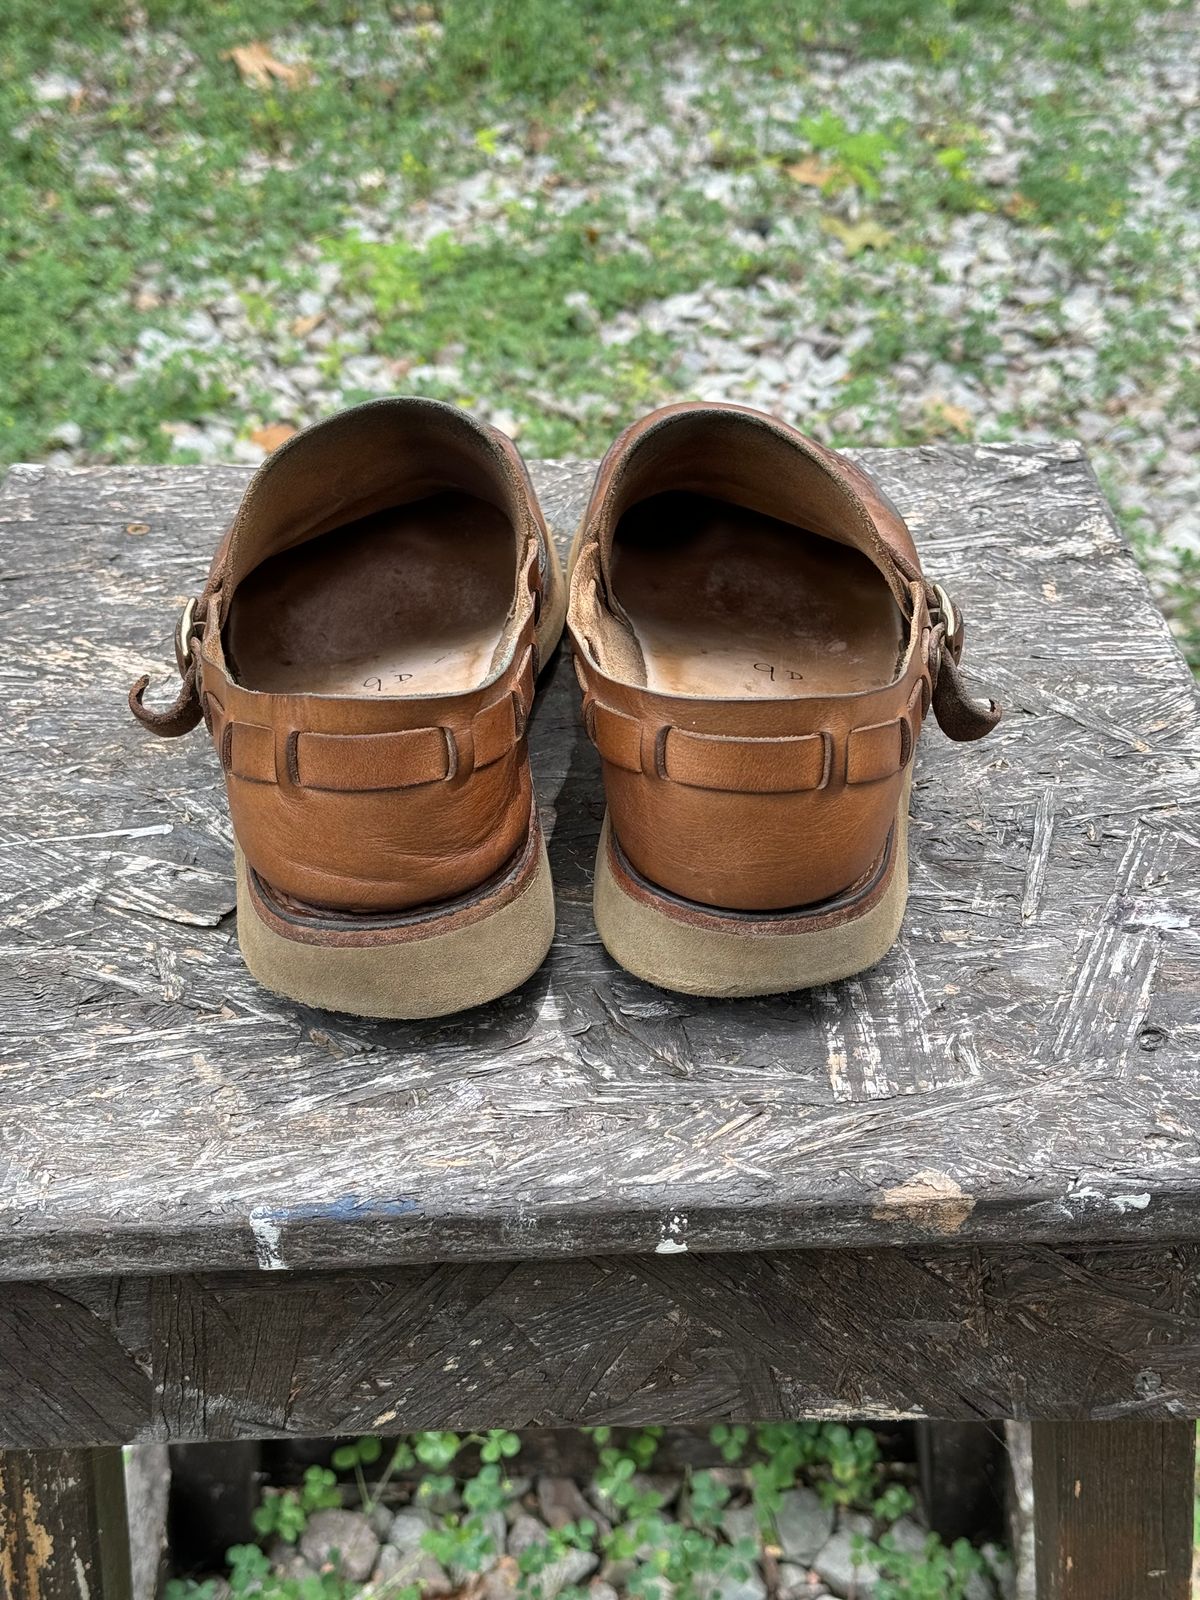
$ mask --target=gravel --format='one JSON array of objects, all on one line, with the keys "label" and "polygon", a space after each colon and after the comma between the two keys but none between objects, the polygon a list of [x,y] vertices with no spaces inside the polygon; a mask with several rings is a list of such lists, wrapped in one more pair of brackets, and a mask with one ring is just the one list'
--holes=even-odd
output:
[{"label": "gravel", "polygon": [[[530,1548],[548,1543],[551,1528],[595,1514],[576,1480],[549,1475],[508,1481],[508,1507],[482,1513],[494,1549],[478,1570],[444,1569],[422,1543],[430,1530],[453,1527],[462,1510],[438,1515],[423,1503],[367,1513],[338,1509],[315,1512],[296,1547],[277,1540],[267,1553],[278,1576],[298,1581],[333,1571],[362,1584],[361,1600],[417,1585],[424,1600],[440,1600],[455,1593],[472,1594],[479,1600],[517,1600],[519,1590],[531,1600],[555,1600],[565,1590],[583,1587],[588,1600],[621,1600],[636,1569],[655,1553],[650,1545],[633,1560],[605,1564],[591,1551],[568,1549],[531,1578],[521,1578],[520,1557]],[[812,1490],[802,1487],[785,1492],[775,1521],[779,1538],[772,1600],[867,1600],[878,1573],[870,1564],[852,1562],[854,1539],[879,1534],[870,1517],[846,1510],[835,1513]],[[745,1574],[699,1580],[702,1600],[768,1600],[767,1567],[755,1559]],[[730,1545],[748,1537],[761,1549],[755,1511],[745,1500],[744,1474],[718,1470],[713,1474],[729,1484],[734,1498],[722,1515],[721,1532]],[[971,1578],[965,1600],[1011,1600],[1012,1567],[993,1546],[983,1551],[991,1575]],[[890,1538],[904,1552],[920,1554],[929,1533],[913,1515],[892,1524]],[[677,1476],[647,1475],[641,1480],[678,1502],[681,1481]],[[669,1583],[657,1580],[658,1600],[672,1600]],[[676,1514],[687,1516],[686,1498]]]},{"label": "gravel", "polygon": [[871,1523],[869,1518],[855,1514],[843,1514],[838,1528],[817,1554],[813,1562],[813,1569],[832,1594],[839,1597],[849,1597],[854,1600],[867,1595],[880,1576],[878,1569],[868,1561],[855,1560],[854,1549],[857,1537],[871,1537]]},{"label": "gravel", "polygon": [[422,1507],[412,1506],[403,1508],[392,1517],[387,1541],[400,1552],[407,1553],[420,1548],[421,1542],[426,1532],[435,1527],[435,1520],[432,1514]]},{"label": "gravel", "polygon": [[810,1565],[818,1551],[825,1545],[833,1531],[834,1517],[832,1509],[824,1505],[816,1493],[810,1489],[798,1488],[785,1493],[775,1520],[780,1544],[785,1560],[802,1565]]},{"label": "gravel", "polygon": [[551,1528],[560,1528],[569,1523],[582,1521],[586,1519],[599,1523],[599,1513],[587,1501],[577,1483],[573,1479],[547,1476],[540,1479],[537,1486],[537,1497],[541,1519]]},{"label": "gravel", "polygon": [[[501,127],[487,162],[415,199],[401,177],[365,172],[348,223],[364,240],[403,241],[418,249],[439,236],[465,245],[504,235],[534,204],[552,220],[598,198],[616,205],[636,246],[639,227],[687,193],[706,196],[726,210],[725,231],[747,258],[748,283],[681,292],[605,317],[585,289],[564,290],[564,310],[615,352],[646,333],[667,341],[654,398],[691,395],[755,404],[844,441],[892,444],[900,433],[944,425],[945,437],[1081,437],[1114,495],[1147,530],[1151,577],[1165,595],[1185,555],[1200,556],[1200,420],[1179,389],[1200,356],[1200,280],[1190,273],[1151,311],[1173,342],[1163,377],[1150,376],[1123,333],[1140,316],[1136,263],[1127,289],[1119,240],[1071,258],[1038,226],[1015,226],[1006,211],[1034,139],[1032,103],[1070,84],[1068,66],[1036,57],[1006,75],[964,74],[961,67],[813,52],[793,79],[771,77],[750,61],[678,57],[662,90],[662,113],[621,99],[577,113],[574,130],[536,154],[523,147],[524,129]],[[300,248],[284,284],[211,278],[185,284],[148,278],[132,289],[153,318],[131,351],[111,356],[114,385],[181,360],[195,364],[229,391],[219,413],[166,424],[176,457],[204,462],[262,459],[250,435],[260,423],[302,424],[356,399],[403,390],[448,393],[519,438],[537,415],[625,418],[610,397],[556,393],[551,385],[500,395],[507,375],[480,373],[461,342],[418,364],[378,351],[375,308],[315,243]],[[933,105],[962,108],[974,127],[973,171],[995,195],[994,208],[930,213],[927,260],[915,265],[901,252],[846,255],[817,226],[830,201],[806,189],[763,216],[753,174],[714,165],[714,89],[736,102],[743,135],[767,158],[787,156],[803,117],[832,105],[853,125],[857,106],[927,129]],[[1109,64],[1113,122],[1145,144],[1125,219],[1138,238],[1168,229],[1183,261],[1200,251],[1200,221],[1179,190],[1200,129],[1200,14],[1184,10],[1161,24],[1147,21],[1137,42]],[[907,348],[879,377],[869,403],[846,388],[852,360],[876,335],[883,306],[902,320],[935,314],[947,331],[945,348]],[[830,309],[807,276],[780,281],[753,265],[790,243],[799,259],[842,274],[849,292]],[[46,450],[85,461],[87,441],[79,419],[63,416],[46,439]],[[75,79],[47,72],[34,85],[47,114],[79,91]],[[958,347],[976,323],[999,339],[999,349],[964,362]],[[856,190],[834,199],[835,221],[852,225],[870,213]],[[587,171],[560,165],[553,152],[592,143]],[[248,306],[265,297],[277,313],[266,330]],[[1120,368],[1102,404],[1104,366]]]},{"label": "gravel", "polygon": [[754,1568],[746,1577],[726,1576],[717,1586],[714,1592],[718,1600],[766,1600],[767,1589],[764,1577],[758,1569]]},{"label": "gravel", "polygon": [[300,1540],[300,1553],[312,1569],[318,1572],[332,1570],[353,1581],[362,1581],[369,1577],[374,1568],[380,1549],[380,1542],[367,1517],[359,1513],[345,1510],[330,1509],[316,1512],[311,1516]]},{"label": "gravel", "polygon": [[530,1582],[530,1593],[542,1600],[553,1600],[564,1589],[578,1584],[595,1572],[599,1565],[598,1556],[586,1551],[571,1550],[546,1566]]},{"label": "gravel", "polygon": [[517,1517],[509,1530],[507,1542],[507,1553],[514,1557],[519,1557],[532,1546],[545,1543],[548,1537],[545,1525],[532,1515],[526,1513]]}]

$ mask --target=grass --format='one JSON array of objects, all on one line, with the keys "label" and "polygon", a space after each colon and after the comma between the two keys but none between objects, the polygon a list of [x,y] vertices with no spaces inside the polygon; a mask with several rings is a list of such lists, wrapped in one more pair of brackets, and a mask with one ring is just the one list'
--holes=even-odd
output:
[{"label": "grass", "polygon": [[[655,303],[712,286],[769,291],[775,333],[819,322],[835,337],[866,317],[870,336],[852,348],[837,403],[799,420],[840,443],[1069,431],[1078,408],[1126,407],[1130,373],[1176,417],[1196,411],[1195,377],[1169,316],[1187,268],[1177,220],[1195,203],[1199,162],[1183,162],[1172,181],[1175,207],[1147,208],[1140,187],[1160,137],[1113,75],[1138,41],[1175,25],[1183,0],[1043,0],[1023,7],[984,0],[464,0],[386,4],[379,0],[148,0],[141,8],[113,0],[8,0],[0,35],[0,462],[45,457],[67,424],[81,460],[186,460],[186,425],[220,419],[242,438],[264,422],[309,420],[301,402],[281,400],[272,371],[315,361],[331,408],[361,393],[356,357],[390,362],[397,384],[504,409],[531,453],[593,453],[642,408],[690,389],[687,340],[654,331]],[[954,403],[908,407],[896,371],[914,362],[999,394],[1006,357],[996,326],[1003,280],[967,315],[942,309],[943,253],[957,226],[974,217],[1001,225],[1019,265],[1042,251],[1075,275],[1101,260],[1116,303],[1097,341],[1095,370],[965,420]],[[506,183],[511,197],[486,224],[428,234],[414,222],[458,181]],[[843,98],[813,52],[834,48],[908,72],[901,89]],[[358,325],[307,336],[295,303],[335,266]],[[997,97],[1012,110],[1017,167],[1009,182],[988,178],[985,116]],[[1193,560],[1175,561],[1166,590],[1186,641],[1200,635]],[[609,113],[618,104],[643,117],[644,164],[624,167]],[[279,72],[258,85],[244,81],[230,52],[264,42]],[[243,337],[204,327],[204,313],[228,300],[241,307]],[[682,66],[701,80],[688,113],[666,100]],[[1064,336],[1060,305],[1030,310],[1050,349]]]}]

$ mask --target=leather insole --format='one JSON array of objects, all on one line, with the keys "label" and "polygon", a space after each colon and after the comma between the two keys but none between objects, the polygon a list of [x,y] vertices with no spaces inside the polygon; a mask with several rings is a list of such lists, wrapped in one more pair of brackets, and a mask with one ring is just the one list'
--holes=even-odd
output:
[{"label": "leather insole", "polygon": [[389,509],[331,531],[265,561],[238,587],[226,625],[225,644],[233,674],[245,687],[263,691],[356,696],[444,693],[470,689],[486,681],[513,600],[514,534],[504,514],[489,504],[464,493],[444,492],[412,504]]},{"label": "leather insole", "polygon": [[890,684],[895,679],[904,641],[903,618],[882,575],[861,552],[793,526],[709,497],[672,491],[640,502],[621,518],[613,548],[613,595],[624,610],[644,655],[647,688],[692,696],[783,698],[794,695],[842,693]]}]

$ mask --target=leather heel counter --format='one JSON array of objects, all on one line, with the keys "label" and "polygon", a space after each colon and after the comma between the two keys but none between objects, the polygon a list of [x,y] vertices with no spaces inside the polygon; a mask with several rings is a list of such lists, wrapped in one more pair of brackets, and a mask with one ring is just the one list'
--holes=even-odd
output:
[{"label": "leather heel counter", "polygon": [[925,700],[924,677],[915,656],[902,680],[840,704],[812,699],[784,702],[680,701],[592,676],[585,696],[585,725],[602,758],[605,786],[614,831],[631,865],[650,882],[687,900],[729,910],[778,910],[807,906],[842,893],[873,869],[885,848],[899,808],[906,773],[913,759]]},{"label": "leather heel counter", "polygon": [[[526,838],[533,801],[525,728],[533,690],[531,669],[514,669],[507,691],[499,684],[481,710],[442,724],[421,720],[421,707],[374,708],[377,727],[345,732],[337,730],[338,703],[251,694],[224,680],[205,687],[205,711],[225,777],[234,832],[251,868],[277,891],[313,904],[351,911],[403,910],[467,893],[501,869]],[[402,711],[414,725],[398,727],[378,724]]]},{"label": "leather heel counter", "polygon": [[372,794],[305,791],[286,783],[259,787],[226,772],[229,803],[236,837],[252,869],[277,891],[308,903],[348,911],[400,911],[454,897],[470,890],[496,874],[520,847],[528,831],[532,794],[526,760],[497,763],[468,777],[455,793],[393,790]]},{"label": "leather heel counter", "polygon": [[852,791],[768,794],[728,794],[639,777],[618,770],[605,775],[612,827],[628,860],[647,881],[689,901],[728,910],[767,911],[809,906],[841,893],[870,873],[883,853],[896,816],[902,787],[901,776]]}]

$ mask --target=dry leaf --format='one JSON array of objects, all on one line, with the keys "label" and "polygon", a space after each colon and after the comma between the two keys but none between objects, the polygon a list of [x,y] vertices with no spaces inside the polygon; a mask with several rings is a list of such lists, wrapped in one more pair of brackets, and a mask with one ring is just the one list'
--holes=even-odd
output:
[{"label": "dry leaf", "polygon": [[848,223],[835,216],[822,216],[821,229],[835,237],[842,243],[847,255],[853,256],[865,249],[881,249],[891,242],[893,234],[877,222],[869,218],[854,224]]},{"label": "dry leaf", "polygon": [[319,326],[324,319],[325,311],[319,311],[311,315],[298,318],[291,324],[291,333],[300,338],[305,338]]},{"label": "dry leaf", "polygon": [[150,530],[150,525],[146,522],[135,521],[125,524],[125,531],[127,535],[136,537],[146,535]]},{"label": "dry leaf", "polygon": [[552,136],[551,130],[543,124],[535,119],[528,126],[525,138],[525,149],[532,154],[541,154],[547,149],[551,142]]},{"label": "dry leaf", "polygon": [[943,433],[951,430],[964,437],[970,436],[972,429],[972,414],[967,408],[947,403],[936,397],[931,397],[924,406],[927,423]]},{"label": "dry leaf", "polygon": [[269,46],[262,42],[255,42],[248,45],[235,47],[223,54],[223,58],[233,60],[244,84],[263,90],[271,88],[274,80],[289,88],[299,87],[307,78],[306,67],[286,64],[274,57]]},{"label": "dry leaf", "polygon": [[1019,221],[1028,219],[1036,213],[1036,207],[1029,199],[1018,191],[1012,194],[1005,202],[1002,208],[1005,214],[1011,218]]},{"label": "dry leaf", "polygon": [[255,430],[250,435],[251,441],[269,453],[276,449],[297,432],[296,428],[288,424],[274,423]]},{"label": "dry leaf", "polygon": [[807,187],[822,188],[836,175],[837,169],[826,165],[813,155],[796,163],[785,165],[784,172],[796,183]]}]

